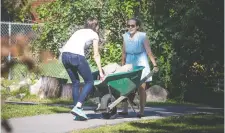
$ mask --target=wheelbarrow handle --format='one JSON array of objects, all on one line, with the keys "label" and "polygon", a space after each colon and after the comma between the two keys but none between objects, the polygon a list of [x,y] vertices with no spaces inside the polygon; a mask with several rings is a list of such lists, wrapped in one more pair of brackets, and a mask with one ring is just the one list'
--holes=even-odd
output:
[{"label": "wheelbarrow handle", "polygon": [[158,73],[156,71],[152,70],[149,74],[142,79],[141,78],[140,84],[141,86],[144,82],[145,84],[145,81],[149,78],[155,74],[153,73]]}]

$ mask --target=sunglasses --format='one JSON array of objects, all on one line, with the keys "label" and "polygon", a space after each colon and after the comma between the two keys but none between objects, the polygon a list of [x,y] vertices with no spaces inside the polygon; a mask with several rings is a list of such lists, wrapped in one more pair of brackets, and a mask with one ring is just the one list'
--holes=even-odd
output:
[{"label": "sunglasses", "polygon": [[128,28],[132,27],[131,28],[137,27],[136,26],[136,25],[127,25]]}]

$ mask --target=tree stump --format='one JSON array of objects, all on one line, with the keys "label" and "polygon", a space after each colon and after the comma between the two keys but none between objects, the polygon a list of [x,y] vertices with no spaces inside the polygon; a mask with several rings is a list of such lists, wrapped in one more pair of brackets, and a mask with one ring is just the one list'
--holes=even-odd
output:
[{"label": "tree stump", "polygon": [[66,83],[68,84],[64,84],[62,87],[62,92],[60,98],[65,99],[72,99],[72,83]]},{"label": "tree stump", "polygon": [[59,98],[61,94],[62,90],[63,83],[64,84],[66,84],[67,80],[67,79],[58,78],[54,77],[46,76],[42,76],[41,79],[41,84],[40,89],[38,93],[38,94],[40,97],[41,98]]},{"label": "tree stump", "polygon": [[[65,99],[72,99],[72,83],[67,83],[62,85],[62,89],[60,98]],[[84,83],[80,83],[80,93],[84,85]]]},{"label": "tree stump", "polygon": [[[57,98],[68,99],[72,99],[72,83],[67,83],[67,79],[60,78],[47,76],[42,76],[38,81],[37,83],[31,86],[30,87],[30,92],[31,94],[39,96],[39,98],[43,99],[44,98]],[[80,84],[80,91],[81,91],[84,85],[84,84],[82,81]]]}]

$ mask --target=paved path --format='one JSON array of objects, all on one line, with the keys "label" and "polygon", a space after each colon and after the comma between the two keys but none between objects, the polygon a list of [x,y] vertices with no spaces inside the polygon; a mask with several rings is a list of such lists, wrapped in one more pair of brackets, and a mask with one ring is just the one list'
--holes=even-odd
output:
[{"label": "paved path", "polygon": [[[90,108],[86,108],[89,110],[85,110],[85,111],[90,119],[91,120],[85,121],[75,121],[72,119],[72,115],[69,113],[56,114],[46,115],[42,115],[29,117],[17,118],[9,119],[10,124],[13,126],[14,133],[67,133],[73,130],[77,130],[87,128],[97,127],[98,126],[110,124],[114,124],[126,122],[131,121],[139,120],[141,119],[135,117],[135,113],[130,110],[129,113],[129,117],[123,118],[119,116],[118,115],[116,119],[104,120],[106,119],[101,119],[101,115],[99,114],[95,114]],[[206,113],[223,112],[223,109],[206,107],[201,107],[173,106],[162,106],[160,107],[146,107],[145,111],[146,117],[140,118],[143,119],[158,119],[170,116],[189,114],[197,113],[201,112]],[[4,133],[4,131],[1,132]]]}]

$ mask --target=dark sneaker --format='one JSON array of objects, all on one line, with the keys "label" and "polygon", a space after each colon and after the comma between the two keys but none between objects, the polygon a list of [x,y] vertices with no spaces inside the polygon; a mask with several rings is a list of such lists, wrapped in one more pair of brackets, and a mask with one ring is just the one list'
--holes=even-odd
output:
[{"label": "dark sneaker", "polygon": [[84,119],[84,118],[79,116],[78,114],[77,116],[73,116],[73,119],[76,121],[84,121],[88,119]]},{"label": "dark sneaker", "polygon": [[142,118],[140,117],[144,117],[144,114],[138,113],[137,112],[137,117]]}]

